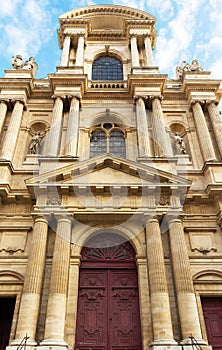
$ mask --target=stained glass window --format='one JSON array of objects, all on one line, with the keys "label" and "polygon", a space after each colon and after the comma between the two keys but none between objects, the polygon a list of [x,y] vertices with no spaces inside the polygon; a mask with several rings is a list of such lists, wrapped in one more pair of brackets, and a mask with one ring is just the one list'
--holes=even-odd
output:
[{"label": "stained glass window", "polygon": [[94,61],[92,71],[92,80],[123,80],[123,77],[122,64],[120,60],[112,56],[100,56]]},{"label": "stained glass window", "polygon": [[126,156],[125,136],[123,131],[116,125],[112,123],[104,123],[99,126],[95,127],[95,129],[91,131],[90,138],[90,158],[101,155],[105,153],[110,153],[119,157],[125,158]]}]

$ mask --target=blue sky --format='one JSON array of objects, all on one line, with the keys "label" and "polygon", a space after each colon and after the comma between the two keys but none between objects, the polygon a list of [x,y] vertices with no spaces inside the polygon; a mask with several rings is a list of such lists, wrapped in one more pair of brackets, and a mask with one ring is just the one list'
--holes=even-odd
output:
[{"label": "blue sky", "polygon": [[30,56],[34,56],[39,66],[37,78],[46,77],[48,73],[52,73],[56,71],[56,67],[60,63],[61,51],[58,46],[57,33],[59,27],[58,16],[65,12],[84,6],[96,4],[115,4],[133,7],[144,10],[153,15],[157,18],[157,29],[158,33],[156,47],[154,54],[155,62],[159,67],[160,72],[168,74],[169,78],[175,78],[175,67],[185,60],[189,63],[196,57],[205,71],[212,71],[212,77],[222,79],[222,0],[135,0],[107,1],[91,0],[89,1],[83,0],[0,0],[0,77],[3,77],[5,69],[11,68],[11,57],[17,54],[21,54],[26,61]]}]

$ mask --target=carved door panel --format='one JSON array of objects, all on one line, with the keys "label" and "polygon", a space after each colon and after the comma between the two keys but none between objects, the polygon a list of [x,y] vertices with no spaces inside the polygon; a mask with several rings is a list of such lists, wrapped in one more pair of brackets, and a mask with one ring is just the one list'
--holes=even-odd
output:
[{"label": "carved door panel", "polygon": [[136,269],[123,270],[106,268],[108,269],[80,269],[80,276],[79,294],[76,337],[76,350],[141,350],[140,320],[139,315],[139,304],[137,282],[137,276]]},{"label": "carved door panel", "polygon": [[105,350],[107,341],[106,337],[107,331],[107,275],[106,271],[100,270],[101,271],[89,270],[81,270],[80,277],[79,299],[78,304],[77,334],[77,345],[76,349],[87,350],[91,349],[98,350]]},{"label": "carved door panel", "polygon": [[136,270],[122,271],[114,270],[109,272],[110,294],[110,300],[109,313],[110,317],[109,322],[110,350],[140,350],[141,348],[140,323],[137,281]]},{"label": "carved door panel", "polygon": [[210,345],[212,345],[213,350],[222,350],[222,298],[212,297],[205,297],[207,298],[202,298],[202,304],[205,322],[208,340]]}]

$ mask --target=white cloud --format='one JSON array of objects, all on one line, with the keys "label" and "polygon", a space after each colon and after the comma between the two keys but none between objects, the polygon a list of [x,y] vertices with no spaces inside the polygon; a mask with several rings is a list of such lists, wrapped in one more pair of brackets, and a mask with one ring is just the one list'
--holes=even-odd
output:
[{"label": "white cloud", "polygon": [[9,57],[12,55],[20,54],[24,55],[23,59],[27,59],[31,55],[35,56],[46,41],[50,38],[52,31],[52,24],[50,12],[47,9],[48,1],[39,0],[29,0],[23,1],[15,0],[10,2],[6,1],[3,7],[1,3],[1,8],[9,18],[3,18],[3,23],[2,27],[3,31],[3,39],[0,44],[0,48],[4,57]]}]

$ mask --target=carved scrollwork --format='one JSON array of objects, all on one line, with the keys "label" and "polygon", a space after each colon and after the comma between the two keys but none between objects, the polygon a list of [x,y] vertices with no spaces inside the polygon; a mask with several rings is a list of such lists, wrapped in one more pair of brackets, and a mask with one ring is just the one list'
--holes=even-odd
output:
[{"label": "carved scrollwork", "polygon": [[48,200],[47,198],[46,205],[53,205],[53,206],[57,205],[61,205],[62,203],[61,199],[55,198],[49,198]]}]

